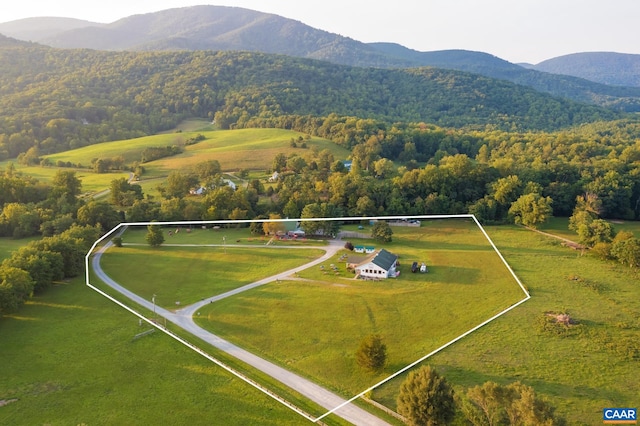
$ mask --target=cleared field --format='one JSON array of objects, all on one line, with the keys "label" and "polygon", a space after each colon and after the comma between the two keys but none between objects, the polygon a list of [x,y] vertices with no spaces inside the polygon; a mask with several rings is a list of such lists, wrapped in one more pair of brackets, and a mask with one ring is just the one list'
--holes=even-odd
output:
[{"label": "cleared field", "polygon": [[217,159],[224,171],[232,171],[240,169],[265,170],[271,167],[274,157],[279,153],[283,153],[287,156],[294,153],[303,156],[311,153],[310,149],[315,146],[320,150],[327,149],[331,151],[338,160],[348,157],[349,152],[334,143],[324,139],[314,137],[306,141],[309,149],[295,148],[290,147],[291,138],[296,139],[304,134],[287,130],[277,129],[241,129],[239,130],[207,132],[203,133],[207,139],[199,143],[186,147],[183,153],[148,163],[147,167],[149,176],[165,175],[174,170],[181,170],[198,162]]},{"label": "cleared field", "polygon": [[[262,235],[257,236],[251,234],[248,228],[230,228],[212,229],[210,224],[206,231],[197,226],[192,227],[184,226],[177,227],[175,226],[163,228],[163,234],[165,237],[165,244],[195,244],[206,245],[210,244],[225,245],[238,245],[263,246],[267,244],[277,247],[282,246],[323,246],[328,243],[324,240],[305,239],[297,240],[273,240],[269,237]],[[130,226],[122,236],[124,244],[147,244],[145,239],[148,232],[146,226]],[[169,237],[169,232],[173,233]],[[174,232],[179,229],[178,233]]]},{"label": "cleared field", "polygon": [[[565,217],[551,217],[540,229],[546,232],[561,236],[574,241],[578,241],[578,235],[574,232],[568,229],[569,222],[569,218]],[[631,232],[637,237],[640,237],[640,221],[623,221],[617,220],[615,221],[610,221],[616,232],[624,231]]]},{"label": "cleared field", "polygon": [[115,280],[149,301],[155,293],[157,305],[171,309],[175,308],[178,301],[182,305],[188,305],[204,298],[222,293],[306,263],[322,255],[323,250],[252,247],[168,247],[151,248],[147,246],[128,246],[120,248],[113,247],[102,256],[102,264],[104,271]]},{"label": "cleared field", "polygon": [[306,155],[314,145],[320,149],[329,149],[338,158],[346,158],[349,152],[330,141],[315,137],[306,141],[309,149],[295,148],[290,147],[290,139],[296,139],[304,134],[288,130],[276,129],[242,129],[240,130],[210,131],[198,131],[162,134],[132,139],[97,144],[46,156],[54,164],[58,161],[67,161],[88,166],[94,158],[110,158],[122,156],[127,164],[140,161],[142,152],[147,148],[177,145],[181,146],[190,138],[199,134],[204,135],[206,139],[196,144],[185,146],[184,153],[144,164],[148,172],[144,178],[151,178],[167,174],[172,170],[181,170],[198,162],[217,159],[224,170],[236,170],[240,168],[265,170],[270,167],[274,158],[277,153]]},{"label": "cleared field", "polygon": [[302,417],[219,368],[169,337],[158,332],[133,341],[135,335],[150,328],[138,326],[138,320],[82,284],[84,279],[78,278],[67,284],[54,287],[35,297],[15,315],[2,317],[0,321],[0,401],[13,401],[0,408],[0,424],[19,426],[51,424],[56,425],[210,425],[214,424],[237,425],[300,425]]},{"label": "cleared field", "polygon": [[[638,382],[640,347],[637,342],[637,334],[640,327],[640,299],[638,295],[639,272],[561,247],[558,241],[534,233],[525,229],[511,226],[486,227],[489,234],[516,273],[530,291],[532,299],[427,361],[439,371],[461,391],[489,380],[507,384],[518,380],[533,387],[537,393],[548,399],[571,425],[591,425],[602,422],[602,408],[612,406],[636,406],[640,389]],[[537,324],[546,311],[566,311],[580,324],[566,336],[540,332]],[[401,376],[373,392],[373,398],[393,408],[399,387],[405,376]],[[578,276],[583,280],[571,280],[571,276]]]},{"label": "cleared field", "polygon": [[[377,281],[349,280],[346,273],[324,275],[324,271],[317,267],[299,274],[304,281],[292,280],[255,289],[205,307],[196,321],[203,327],[263,356],[282,364],[346,395],[354,395],[430,352],[522,299],[525,295],[474,223],[451,220],[428,224],[422,228],[395,228],[394,243],[384,246],[390,251],[399,253],[403,263],[400,278]],[[354,354],[361,340],[371,333],[380,334],[389,348],[388,366],[382,374],[373,375],[362,371],[356,364]],[[430,273],[425,274],[411,274],[409,259],[429,258]],[[345,268],[340,253],[330,263]]]},{"label": "cleared field", "polygon": [[[43,182],[51,182],[52,178],[59,170],[76,172],[76,177],[82,181],[82,185],[81,189],[83,194],[92,194],[109,188],[111,181],[120,178],[129,178],[129,172],[117,172],[100,174],[94,173],[86,169],[64,168],[52,167],[24,166],[14,162],[15,169],[25,175],[31,176]],[[9,161],[0,163],[0,170],[5,169]]]},{"label": "cleared field", "polygon": [[31,241],[37,240],[37,237],[32,237],[19,239],[15,239],[8,237],[0,237],[0,264],[3,259],[9,258],[13,252],[21,247],[25,246]]}]

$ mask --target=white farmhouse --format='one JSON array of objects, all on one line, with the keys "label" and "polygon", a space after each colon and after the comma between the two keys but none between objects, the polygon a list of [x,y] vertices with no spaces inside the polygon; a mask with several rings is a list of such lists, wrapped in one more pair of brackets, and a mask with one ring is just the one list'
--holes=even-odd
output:
[{"label": "white farmhouse", "polygon": [[384,249],[380,249],[382,250],[358,263],[349,265],[355,270],[357,276],[364,278],[381,279],[385,279],[389,277],[396,277],[397,275],[396,269],[397,265],[398,256],[391,253]]}]

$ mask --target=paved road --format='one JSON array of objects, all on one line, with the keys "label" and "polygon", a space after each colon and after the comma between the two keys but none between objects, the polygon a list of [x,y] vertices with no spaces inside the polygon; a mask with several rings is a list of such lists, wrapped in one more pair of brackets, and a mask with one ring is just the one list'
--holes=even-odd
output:
[{"label": "paved road", "polygon": [[[342,246],[341,241],[331,241],[329,246],[304,248],[319,248],[327,251],[319,258],[304,265],[244,286],[226,293],[208,298],[174,312],[159,307],[123,287],[108,276],[102,269],[100,263],[101,256],[111,243],[107,244],[96,252],[92,260],[92,266],[98,278],[114,289],[140,305],[150,310],[154,309],[157,314],[203,340],[265,373],[303,395],[328,410],[332,409],[346,402],[343,398],[302,377],[257,356],[197,326],[193,320],[192,315],[202,306],[239,293],[286,277],[294,273],[323,262],[332,257]],[[335,412],[335,414],[356,425],[370,426],[389,425],[379,418],[352,404],[347,404]]]}]

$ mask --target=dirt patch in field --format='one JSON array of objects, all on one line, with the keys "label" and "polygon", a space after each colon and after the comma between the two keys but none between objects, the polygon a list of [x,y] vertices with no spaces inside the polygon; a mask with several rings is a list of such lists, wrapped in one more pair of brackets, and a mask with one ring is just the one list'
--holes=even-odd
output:
[{"label": "dirt patch in field", "polygon": [[17,399],[9,399],[5,400],[0,400],[0,407],[2,407],[11,403],[17,402],[19,400]]}]

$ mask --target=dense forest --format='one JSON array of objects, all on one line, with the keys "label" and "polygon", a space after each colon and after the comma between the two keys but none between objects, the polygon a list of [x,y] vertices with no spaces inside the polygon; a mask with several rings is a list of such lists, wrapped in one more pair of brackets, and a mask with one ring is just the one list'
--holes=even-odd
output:
[{"label": "dense forest", "polygon": [[381,120],[388,122],[422,122],[457,128],[516,130],[555,130],[578,124],[620,118],[619,112],[552,97],[525,87],[468,73],[430,68],[390,70],[341,66],[319,61],[248,52],[103,52],[87,50],[63,50],[19,42],[0,36],[0,159],[14,158],[34,147],[44,154],[106,141],[140,136],[171,128],[183,118],[193,116],[215,118],[221,128],[230,128],[250,118],[266,119],[283,115],[327,116],[333,114]]}]

